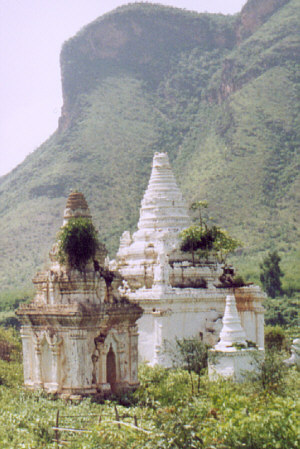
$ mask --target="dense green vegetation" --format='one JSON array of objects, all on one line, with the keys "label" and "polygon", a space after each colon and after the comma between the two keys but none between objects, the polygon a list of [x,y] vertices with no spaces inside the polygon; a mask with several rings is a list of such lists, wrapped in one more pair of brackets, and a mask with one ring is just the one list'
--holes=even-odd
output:
[{"label": "dense green vegetation", "polygon": [[267,298],[264,302],[264,306],[266,310],[265,317],[265,323],[273,326],[278,325],[286,327],[295,326],[299,325],[300,320],[299,316],[300,304],[300,295],[298,294],[293,296],[290,298],[286,296],[276,298]]},{"label": "dense green vegetation", "polygon": [[[193,371],[199,368],[190,364],[186,366],[190,371],[179,368],[169,370],[159,367],[151,368],[142,364],[139,371],[140,387],[134,394],[105,401],[101,400],[85,399],[80,402],[65,401],[41,392],[27,392],[22,389],[22,369],[19,352],[20,346],[19,338],[11,331],[0,331],[0,349],[5,342],[6,354],[11,354],[11,361],[0,360],[0,446],[4,448],[45,449],[54,447],[56,415],[60,411],[59,426],[68,428],[89,430],[89,433],[79,432],[59,432],[59,438],[70,442],[70,448],[101,449],[110,448],[123,449],[241,449],[291,449],[299,447],[300,439],[298,422],[299,414],[300,375],[294,368],[285,369],[281,360],[289,355],[271,350],[268,353],[260,376],[243,384],[235,384],[229,381],[210,382],[201,367],[201,379],[199,391],[191,386],[197,384],[197,375]],[[119,429],[116,419],[115,405],[121,422]],[[185,347],[184,354],[191,354],[190,348]],[[134,416],[136,416],[138,428],[134,426]]]},{"label": "dense green vegetation", "polygon": [[57,237],[58,243],[58,256],[61,263],[68,263],[79,270],[83,270],[90,259],[94,258],[97,250],[99,247],[97,232],[91,220],[83,217],[71,217],[68,221],[61,229]]},{"label": "dense green vegetation", "polygon": [[263,287],[266,292],[271,298],[275,298],[277,296],[282,294],[282,290],[281,277],[284,275],[279,265],[281,259],[276,251],[272,251],[274,252],[270,252],[260,265],[261,270],[260,279]]},{"label": "dense green vegetation", "polygon": [[300,291],[300,282],[296,267],[299,260],[298,234],[299,182],[297,145],[299,141],[299,113],[297,97],[299,86],[299,52],[297,46],[299,11],[297,0],[271,2],[267,0],[259,7],[251,0],[242,11],[243,17],[193,13],[177,9],[148,4],[135,4],[120,8],[88,25],[64,45],[61,56],[64,104],[59,130],[10,174],[0,178],[0,211],[1,229],[0,284],[3,295],[18,288],[30,287],[30,279],[43,263],[61,225],[63,211],[69,190],[76,188],[85,194],[99,232],[99,238],[106,244],[111,255],[116,251],[119,238],[125,229],[134,230],[137,222],[139,205],[150,174],[152,156],[155,151],[167,151],[184,196],[192,201],[209,200],[211,213],[219,225],[245,244],[233,259],[246,281],[259,281],[259,264],[269,251],[276,249],[282,259],[283,291]]}]

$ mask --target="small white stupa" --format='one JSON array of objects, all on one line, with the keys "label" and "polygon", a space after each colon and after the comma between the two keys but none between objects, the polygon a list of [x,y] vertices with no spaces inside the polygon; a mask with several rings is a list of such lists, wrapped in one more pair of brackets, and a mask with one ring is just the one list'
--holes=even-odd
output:
[{"label": "small white stupa", "polygon": [[209,371],[209,377],[214,380],[219,377],[230,377],[234,380],[240,382],[246,379],[246,372],[252,372],[258,369],[259,358],[263,356],[264,351],[255,347],[251,342],[247,341],[245,332],[241,325],[241,321],[236,306],[235,295],[227,295],[224,316],[222,321],[223,325],[220,335],[220,340],[217,345],[213,349],[209,351],[209,361],[208,365]]},{"label": "small white stupa", "polygon": [[222,321],[223,325],[222,329],[220,333],[220,341],[215,347],[216,350],[225,351],[231,351],[236,349],[233,345],[242,345],[246,347],[246,335],[244,330],[241,325],[241,321],[237,311],[235,298],[234,295],[227,295],[224,316]]}]

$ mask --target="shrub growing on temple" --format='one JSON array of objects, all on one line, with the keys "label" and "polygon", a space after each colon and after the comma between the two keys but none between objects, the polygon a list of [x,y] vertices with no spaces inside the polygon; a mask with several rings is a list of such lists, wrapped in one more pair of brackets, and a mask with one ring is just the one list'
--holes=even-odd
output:
[{"label": "shrub growing on temple", "polygon": [[95,257],[96,251],[99,246],[97,232],[91,220],[83,217],[76,218],[71,218],[62,228],[58,235],[58,252],[59,260],[62,264],[68,262],[72,267],[82,271],[85,267],[88,261]]},{"label": "shrub growing on temple", "polygon": [[204,217],[203,210],[208,208],[208,201],[196,201],[190,205],[190,210],[197,215],[195,219],[198,224],[193,225],[185,229],[180,233],[181,243],[180,249],[185,252],[191,252],[194,265],[195,252],[200,258],[207,258],[212,253],[217,256],[220,263],[225,263],[228,254],[233,252],[243,243],[233,238],[224,230],[215,225],[209,225],[208,221],[214,219]]},{"label": "shrub growing on temple", "polygon": [[194,264],[194,257],[195,251],[201,257],[207,258],[210,252],[214,252],[221,263],[224,263],[228,254],[232,252],[242,244],[242,243],[228,235],[226,231],[222,230],[214,225],[213,227],[193,225],[188,228],[183,230],[180,234],[181,240],[181,250],[187,252],[192,252],[193,262]]}]

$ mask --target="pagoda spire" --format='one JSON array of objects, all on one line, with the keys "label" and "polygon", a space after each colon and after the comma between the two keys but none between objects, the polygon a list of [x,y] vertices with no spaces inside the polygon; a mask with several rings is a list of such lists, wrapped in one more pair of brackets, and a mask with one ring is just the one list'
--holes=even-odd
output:
[{"label": "pagoda spire", "polygon": [[170,165],[167,153],[155,153],[152,166],[152,170],[148,186],[143,198],[140,211],[140,218],[138,224],[138,229],[150,231],[165,230],[178,232],[190,225],[190,219],[188,213],[186,204],[178,187]]}]

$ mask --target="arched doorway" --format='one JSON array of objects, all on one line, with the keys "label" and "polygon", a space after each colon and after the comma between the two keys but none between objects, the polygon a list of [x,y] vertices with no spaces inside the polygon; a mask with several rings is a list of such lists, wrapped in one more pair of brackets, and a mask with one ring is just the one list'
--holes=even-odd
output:
[{"label": "arched doorway", "polygon": [[110,346],[109,353],[108,351],[106,363],[107,381],[110,384],[112,393],[116,393],[116,359],[115,354],[112,348],[112,346]]}]

